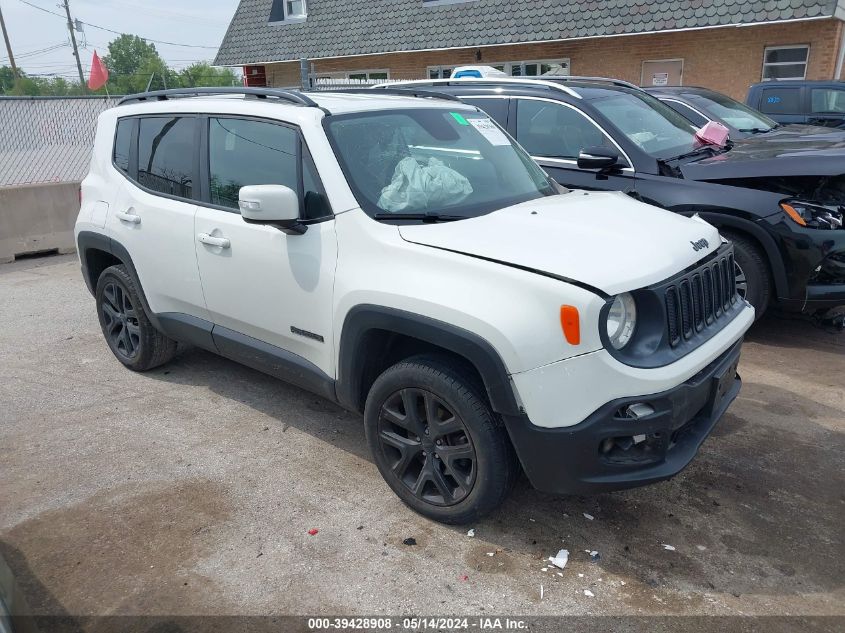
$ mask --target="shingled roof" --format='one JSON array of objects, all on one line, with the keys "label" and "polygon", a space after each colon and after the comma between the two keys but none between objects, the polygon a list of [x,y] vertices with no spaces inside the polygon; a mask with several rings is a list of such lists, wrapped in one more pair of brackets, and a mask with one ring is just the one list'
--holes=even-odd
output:
[{"label": "shingled roof", "polygon": [[218,65],[232,65],[381,53],[542,41],[755,23],[834,16],[837,10],[837,0],[546,0],[480,0],[427,2],[423,0],[308,0],[308,17],[304,22],[268,23],[273,0],[241,0],[215,61]]}]

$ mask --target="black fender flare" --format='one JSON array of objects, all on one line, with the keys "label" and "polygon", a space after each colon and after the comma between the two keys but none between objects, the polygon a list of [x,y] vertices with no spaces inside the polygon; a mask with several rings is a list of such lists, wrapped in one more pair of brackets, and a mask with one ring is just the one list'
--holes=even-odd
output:
[{"label": "black fender flare", "polygon": [[783,258],[772,236],[756,223],[752,221],[738,217],[721,213],[704,211],[697,214],[703,219],[718,228],[731,228],[748,234],[756,240],[763,248],[771,270],[777,296],[788,296],[788,283]]},{"label": "black fender flare", "polygon": [[109,253],[119,260],[125,266],[132,277],[139,292],[141,301],[147,316],[153,325],[160,331],[164,331],[161,323],[156,314],[151,310],[132,259],[127,249],[119,242],[107,236],[91,231],[81,231],[77,237],[77,247],[81,264],[83,277],[90,292],[94,295],[96,288],[97,280],[93,279],[88,267],[88,260],[87,255],[89,250],[98,250]]},{"label": "black fender flare", "polygon": [[522,411],[517,402],[505,364],[491,344],[473,332],[436,319],[397,309],[380,306],[363,304],[354,307],[346,314],[340,339],[336,391],[338,402],[350,410],[360,410],[359,398],[361,393],[362,376],[358,368],[362,366],[361,359],[368,353],[363,344],[367,331],[378,330],[403,335],[443,348],[465,359],[475,367],[482,379],[493,410],[502,415],[520,415]]}]

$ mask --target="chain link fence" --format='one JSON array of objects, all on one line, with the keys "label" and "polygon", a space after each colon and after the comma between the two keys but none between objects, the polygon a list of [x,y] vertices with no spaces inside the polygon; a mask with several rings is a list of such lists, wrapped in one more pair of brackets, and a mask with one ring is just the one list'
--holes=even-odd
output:
[{"label": "chain link fence", "polygon": [[80,182],[87,174],[93,146],[97,118],[100,113],[117,104],[119,98],[85,97],[0,97],[0,187],[18,185],[61,182]]}]

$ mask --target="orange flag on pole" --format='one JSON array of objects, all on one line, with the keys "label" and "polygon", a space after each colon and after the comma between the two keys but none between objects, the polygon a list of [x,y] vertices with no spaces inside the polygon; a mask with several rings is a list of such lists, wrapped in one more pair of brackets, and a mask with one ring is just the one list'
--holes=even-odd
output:
[{"label": "orange flag on pole", "polygon": [[88,84],[89,89],[96,90],[102,87],[107,83],[109,75],[108,70],[101,61],[95,50],[93,56]]}]

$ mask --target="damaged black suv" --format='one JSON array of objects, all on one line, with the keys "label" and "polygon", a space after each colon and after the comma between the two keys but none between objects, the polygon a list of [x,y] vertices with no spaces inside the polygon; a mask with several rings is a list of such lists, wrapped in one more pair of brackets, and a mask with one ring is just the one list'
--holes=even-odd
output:
[{"label": "damaged black suv", "polygon": [[818,312],[845,304],[845,230],[842,223],[845,206],[845,137],[838,135],[794,135],[785,130],[728,142],[725,146],[701,144],[696,138],[696,128],[685,118],[644,90],[620,80],[568,77],[545,80],[497,78],[422,81],[390,84],[391,89],[406,86],[452,94],[482,109],[498,121],[559,184],[574,188],[598,190],[621,190],[638,199],[686,215],[699,214],[735,244],[738,290],[757,310],[758,318],[771,303],[789,311]]}]

